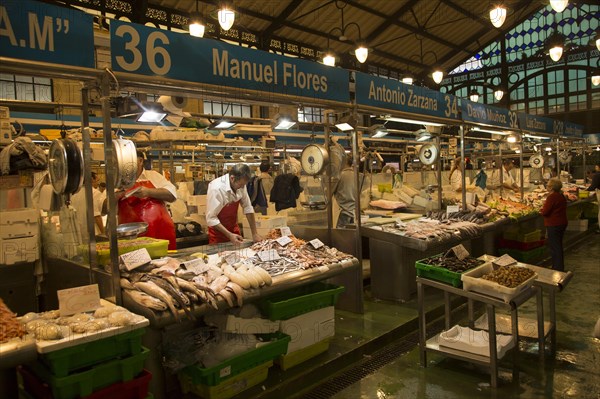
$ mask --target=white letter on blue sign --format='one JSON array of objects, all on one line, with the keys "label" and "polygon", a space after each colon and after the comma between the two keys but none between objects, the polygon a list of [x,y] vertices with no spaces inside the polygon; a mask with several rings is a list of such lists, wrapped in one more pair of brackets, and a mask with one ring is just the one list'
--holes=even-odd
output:
[{"label": "white letter on blue sign", "polygon": [[44,16],[43,31],[40,31],[40,27],[38,22],[38,18],[37,14],[31,12],[28,14],[29,20],[29,30],[30,48],[35,49],[36,47],[36,41],[39,42],[39,50],[46,50],[46,45],[49,41],[48,51],[54,51],[53,22],[52,17],[48,16]]},{"label": "white letter on blue sign", "polygon": [[228,52],[223,50],[223,59],[219,58],[219,50],[213,47],[213,75],[223,76],[228,77],[228,66],[227,68],[228,60]]},{"label": "white letter on blue sign", "polygon": [[[7,36],[9,39],[12,46],[17,46],[17,43],[8,14],[4,6],[0,6],[0,36]],[[5,28],[2,28],[4,22]]]}]

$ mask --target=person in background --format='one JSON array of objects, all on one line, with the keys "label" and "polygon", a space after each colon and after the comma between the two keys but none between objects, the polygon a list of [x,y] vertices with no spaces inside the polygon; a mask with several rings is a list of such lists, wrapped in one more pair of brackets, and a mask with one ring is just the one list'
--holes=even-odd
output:
[{"label": "person in background", "polygon": [[99,191],[104,194],[106,189],[106,183],[104,182],[100,182],[98,188]]},{"label": "person in background", "polygon": [[[600,163],[597,163],[594,168],[594,173],[592,174],[590,186],[587,189],[587,191],[595,191],[597,201],[600,201]],[[600,207],[599,205],[598,220],[598,228],[596,229],[596,233],[600,233]]]},{"label": "person in background", "polygon": [[354,179],[354,173],[352,167],[352,156],[346,156],[346,165],[342,170],[340,174],[340,179],[334,193],[335,198],[340,208],[340,212],[338,218],[336,228],[344,228],[348,225],[354,224],[355,220],[356,185]]},{"label": "person in background", "polygon": [[458,192],[462,192],[462,179],[461,160],[461,156],[455,158],[452,168],[449,175],[449,181],[451,185],[453,191]]},{"label": "person in background", "polygon": [[[510,172],[514,167],[514,161],[510,159],[505,159],[502,163],[503,172],[502,175],[502,187],[518,192],[520,188],[515,182]],[[500,170],[494,170],[491,175],[487,183],[488,188],[493,189],[499,189],[501,185],[500,184]]]},{"label": "person in background", "polygon": [[[103,202],[101,198],[102,195],[98,189],[99,183],[99,179],[96,172],[91,171],[92,198],[93,206],[92,210],[94,219],[95,235],[105,235],[105,229],[101,213],[102,211],[102,204]],[[82,186],[79,191],[72,196],[71,203],[77,212],[77,216],[80,224],[81,231],[84,241],[87,241],[88,234],[86,210],[87,206],[84,187]]]},{"label": "person in background", "polygon": [[273,187],[273,178],[270,173],[271,166],[269,161],[263,160],[259,166],[261,183],[265,193],[266,193],[267,197],[269,196],[271,191]]},{"label": "person in background", "polygon": [[549,193],[540,212],[544,219],[544,224],[546,228],[547,243],[552,259],[552,269],[559,271],[564,271],[563,242],[564,235],[568,222],[566,212],[566,200],[561,190],[563,185],[559,179],[553,178],[547,182],[547,188]]},{"label": "person in background", "polygon": [[137,179],[132,188],[115,193],[118,201],[118,216],[119,224],[138,222],[148,222],[148,229],[145,235],[149,237],[168,240],[170,250],[176,250],[176,236],[174,223],[167,209],[165,202],[174,202],[176,198],[176,187],[161,174],[155,171],[144,169],[145,153],[141,151],[137,151]]},{"label": "person in background", "polygon": [[241,204],[244,213],[249,223],[254,242],[262,240],[262,238],[257,231],[254,212],[246,187],[251,177],[251,172],[249,167],[244,164],[236,164],[228,173],[211,181],[208,187],[207,196],[207,203],[206,218],[208,226],[209,238],[209,244],[221,243],[230,241],[236,244],[242,243],[243,241],[238,224],[237,217],[238,206]]},{"label": "person in background", "polygon": [[91,172],[92,180],[93,206],[96,235],[97,234],[105,235],[105,228],[104,223],[102,217],[102,209],[103,199],[105,196],[99,189],[100,184],[98,176],[96,172]]},{"label": "person in background", "polygon": [[465,170],[474,170],[473,165],[469,157],[465,158]]},{"label": "person in background", "polygon": [[267,215],[268,205],[270,193],[273,186],[273,177],[269,174],[270,166],[269,161],[261,161],[259,168],[260,172],[257,176],[252,177],[247,185],[247,190],[253,206],[256,213],[260,213],[263,215]]}]

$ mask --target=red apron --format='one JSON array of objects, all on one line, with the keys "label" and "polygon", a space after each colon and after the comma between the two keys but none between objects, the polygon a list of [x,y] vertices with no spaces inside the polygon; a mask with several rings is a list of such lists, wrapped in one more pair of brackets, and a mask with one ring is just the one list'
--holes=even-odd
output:
[{"label": "red apron", "polygon": [[[237,221],[237,213],[240,200],[234,202],[230,203],[223,207],[217,217],[222,225],[229,231],[235,234],[241,235]],[[230,240],[223,233],[212,227],[208,227],[209,237],[209,244],[229,242]]]},{"label": "red apron", "polygon": [[[163,201],[152,198],[139,198],[131,195],[131,197],[120,200],[118,204],[119,224],[138,222],[144,222],[148,223],[148,230],[143,236],[169,240],[168,250],[176,250],[176,236],[174,223]],[[149,188],[155,188],[150,181],[136,182],[132,188],[143,186]]]}]

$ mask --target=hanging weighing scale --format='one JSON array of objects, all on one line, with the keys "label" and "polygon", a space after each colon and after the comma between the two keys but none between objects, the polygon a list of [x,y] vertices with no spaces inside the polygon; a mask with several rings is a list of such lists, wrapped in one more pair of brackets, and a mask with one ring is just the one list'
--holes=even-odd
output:
[{"label": "hanging weighing scale", "polygon": [[543,156],[539,154],[534,154],[536,155],[532,155],[529,159],[529,164],[532,168],[536,168],[537,169],[542,168],[544,164],[544,160]]},{"label": "hanging weighing scale", "polygon": [[419,152],[419,160],[425,165],[431,165],[436,162],[439,155],[439,148],[434,144],[430,143],[422,146]]},{"label": "hanging weighing scale", "polygon": [[325,168],[329,162],[329,154],[326,148],[323,146],[315,144],[310,144],[302,150],[301,159],[301,166],[304,172],[310,176],[314,176],[320,174],[324,172]]}]

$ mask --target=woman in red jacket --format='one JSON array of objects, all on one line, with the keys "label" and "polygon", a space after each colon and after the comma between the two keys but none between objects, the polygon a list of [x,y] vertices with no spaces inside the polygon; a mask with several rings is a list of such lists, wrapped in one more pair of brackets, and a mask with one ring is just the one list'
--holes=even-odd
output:
[{"label": "woman in red jacket", "polygon": [[566,213],[566,200],[561,190],[563,185],[559,179],[553,178],[548,181],[547,186],[549,193],[540,212],[544,218],[544,225],[546,226],[547,238],[547,243],[552,259],[552,269],[560,271],[564,271],[563,243],[563,237],[568,223]]}]

